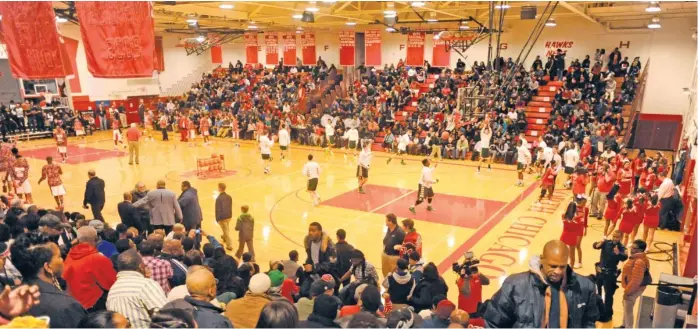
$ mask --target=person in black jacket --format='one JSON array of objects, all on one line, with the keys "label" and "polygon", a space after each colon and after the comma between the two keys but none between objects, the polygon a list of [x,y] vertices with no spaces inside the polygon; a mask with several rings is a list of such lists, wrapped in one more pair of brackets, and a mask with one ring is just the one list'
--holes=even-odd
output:
[{"label": "person in black jacket", "polygon": [[442,277],[440,277],[437,267],[434,263],[431,262],[424,266],[423,274],[416,286],[412,295],[408,300],[415,309],[416,312],[423,310],[432,308],[433,303],[432,298],[436,295],[447,295],[448,287]]},{"label": "person in black jacket", "polygon": [[[351,267],[351,255],[354,247],[346,241],[346,233],[344,229],[339,229],[336,233],[337,238],[337,242],[335,246],[337,257],[337,269],[338,273],[346,273]],[[347,286],[352,280],[348,279],[340,283],[344,286]]]},{"label": "person in black jacket", "polygon": [[314,298],[313,312],[309,315],[307,320],[299,322],[298,327],[301,328],[341,328],[338,324],[334,322],[337,315],[337,311],[339,306],[337,299],[332,296],[322,294]]},{"label": "person in black jacket", "polygon": [[[562,241],[552,240],[545,244],[543,254],[539,259],[533,258],[530,263],[530,271],[514,274],[506,278],[499,291],[497,291],[488,304],[483,317],[488,328],[512,328],[516,327],[557,328],[561,327],[572,328],[595,328],[595,323],[599,316],[597,304],[598,296],[595,292],[595,285],[589,278],[576,274],[568,265],[569,249]],[[561,305],[567,305],[567,310],[561,310]]]},{"label": "person in black jacket", "polygon": [[83,203],[83,207],[88,210],[88,205],[89,203],[94,219],[98,219],[104,222],[104,219],[101,213],[105,203],[105,184],[103,180],[97,177],[94,170],[89,170],[88,173],[89,180],[87,181]]},{"label": "person in black jacket", "polygon": [[117,205],[117,209],[122,223],[128,227],[135,227],[139,232],[143,232],[146,228],[141,220],[140,215],[137,208],[134,207],[132,203],[132,194],[129,192],[125,192],[123,196],[124,201]]},{"label": "person in black jacket", "polygon": [[221,237],[226,246],[226,250],[233,251],[233,246],[232,239],[230,235],[230,231],[229,224],[232,219],[232,197],[225,192],[227,186],[223,183],[219,183],[218,186],[219,195],[216,199],[215,206],[215,214],[216,220],[220,227],[223,233]]},{"label": "person in black jacket", "polygon": [[382,284],[386,291],[390,300],[393,304],[394,309],[398,305],[404,305],[408,304],[408,299],[413,293],[416,287],[416,282],[408,270],[409,262],[403,258],[397,260],[397,267],[395,271],[388,274]]},{"label": "person in black jacket", "polygon": [[183,309],[191,312],[200,328],[234,328],[229,319],[221,314],[224,310],[218,306],[211,303],[211,301],[216,299],[217,294],[216,283],[216,279],[213,274],[208,268],[201,266],[196,266],[196,268],[192,269],[186,278],[186,287],[190,295],[178,300],[173,301],[163,306],[163,310],[168,309]]},{"label": "person in black jacket", "polygon": [[321,224],[317,222],[312,222],[309,226],[309,232],[304,241],[304,245],[307,257],[305,264],[312,264],[315,271],[319,274],[336,274],[333,263],[331,260],[332,257],[336,257],[334,244],[329,236],[323,232]]}]

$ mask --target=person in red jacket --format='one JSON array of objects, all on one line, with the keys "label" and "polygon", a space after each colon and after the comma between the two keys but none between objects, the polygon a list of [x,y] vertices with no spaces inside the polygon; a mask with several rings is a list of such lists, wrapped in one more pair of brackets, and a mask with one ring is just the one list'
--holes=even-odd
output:
[{"label": "person in red jacket", "polygon": [[607,196],[616,181],[616,177],[608,164],[600,164],[597,174],[597,187],[593,194],[592,199],[590,212],[593,217],[601,218],[606,207]]},{"label": "person in red jacket", "polygon": [[177,126],[179,130],[180,134],[180,141],[183,142],[187,142],[188,140],[188,118],[183,114],[179,116]]},{"label": "person in red jacket", "polygon": [[64,263],[63,279],[67,282],[68,292],[89,312],[87,313],[106,309],[106,301],[108,292],[116,280],[116,273],[110,259],[100,254],[96,247],[98,239],[96,230],[90,226],[84,226],[77,230],[77,239],[79,243],[71,248]]},{"label": "person in red jacket", "polygon": [[480,275],[476,266],[472,266],[470,269],[471,274],[465,273],[465,268],[456,282],[459,289],[458,304],[458,309],[468,312],[469,314],[477,312],[479,306],[482,302],[482,285],[490,285],[490,280],[485,276]]},{"label": "person in red jacket", "polygon": [[582,148],[581,146],[580,155],[580,159],[586,159],[586,158],[591,156],[592,147],[590,138],[588,136],[584,138]]},{"label": "person in red jacket", "polygon": [[422,255],[422,240],[421,236],[414,227],[414,221],[411,219],[406,219],[402,221],[402,227],[405,233],[405,237],[401,246],[395,246],[400,248],[400,257],[403,257],[411,251],[416,251],[420,255]]}]

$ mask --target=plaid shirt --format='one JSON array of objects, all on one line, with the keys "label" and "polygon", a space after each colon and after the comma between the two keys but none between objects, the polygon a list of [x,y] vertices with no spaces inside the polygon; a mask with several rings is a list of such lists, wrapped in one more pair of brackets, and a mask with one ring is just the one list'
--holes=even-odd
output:
[{"label": "plaid shirt", "polygon": [[169,261],[162,259],[156,258],[152,256],[144,256],[143,260],[146,266],[150,269],[151,273],[151,278],[161,286],[165,294],[169,293],[171,287],[168,279],[173,276],[173,270]]}]

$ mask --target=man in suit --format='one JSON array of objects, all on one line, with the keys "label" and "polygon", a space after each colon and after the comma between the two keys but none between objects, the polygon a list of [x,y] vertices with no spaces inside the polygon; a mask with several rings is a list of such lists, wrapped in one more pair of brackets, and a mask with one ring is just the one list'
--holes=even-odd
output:
[{"label": "man in suit", "polygon": [[223,183],[219,183],[218,186],[219,195],[216,199],[215,206],[215,212],[216,220],[222,230],[223,234],[221,237],[223,241],[226,245],[226,250],[232,251],[233,249],[232,238],[231,240],[229,229],[229,223],[232,218],[232,197],[225,192],[227,186]]},{"label": "man in suit", "polygon": [[184,181],[181,185],[182,193],[179,197],[178,200],[182,213],[184,227],[188,230],[199,228],[202,220],[202,212],[199,204],[198,193],[196,189],[191,186],[190,182]]},{"label": "man in suit", "polygon": [[171,231],[174,224],[182,221],[182,211],[176,197],[175,193],[166,189],[166,185],[164,180],[159,180],[157,183],[157,189],[149,191],[145,197],[133,204],[134,207],[139,208],[147,205],[150,209],[150,224],[153,230],[158,229],[163,229],[167,234]]},{"label": "man in suit", "polygon": [[88,205],[89,203],[94,218],[104,222],[104,219],[101,212],[104,206],[105,202],[105,182],[101,179],[97,177],[94,170],[89,170],[88,173],[89,180],[87,181],[83,203],[83,207],[88,210]]},{"label": "man in suit", "polygon": [[125,192],[123,195],[124,201],[117,205],[118,212],[122,223],[129,227],[133,227],[137,228],[139,232],[143,232],[146,230],[146,226],[140,217],[139,210],[133,206],[132,201],[132,194],[129,192]]}]

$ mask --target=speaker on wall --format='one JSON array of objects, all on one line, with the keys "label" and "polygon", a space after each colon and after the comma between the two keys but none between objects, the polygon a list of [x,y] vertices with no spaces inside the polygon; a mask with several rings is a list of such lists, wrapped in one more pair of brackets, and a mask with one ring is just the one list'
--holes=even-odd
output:
[{"label": "speaker on wall", "polygon": [[531,20],[536,18],[537,12],[537,8],[534,6],[524,6],[521,8],[520,19],[523,20]]},{"label": "speaker on wall", "polygon": [[313,13],[308,11],[304,11],[302,15],[301,21],[304,22],[310,23],[314,23],[314,15]]}]

